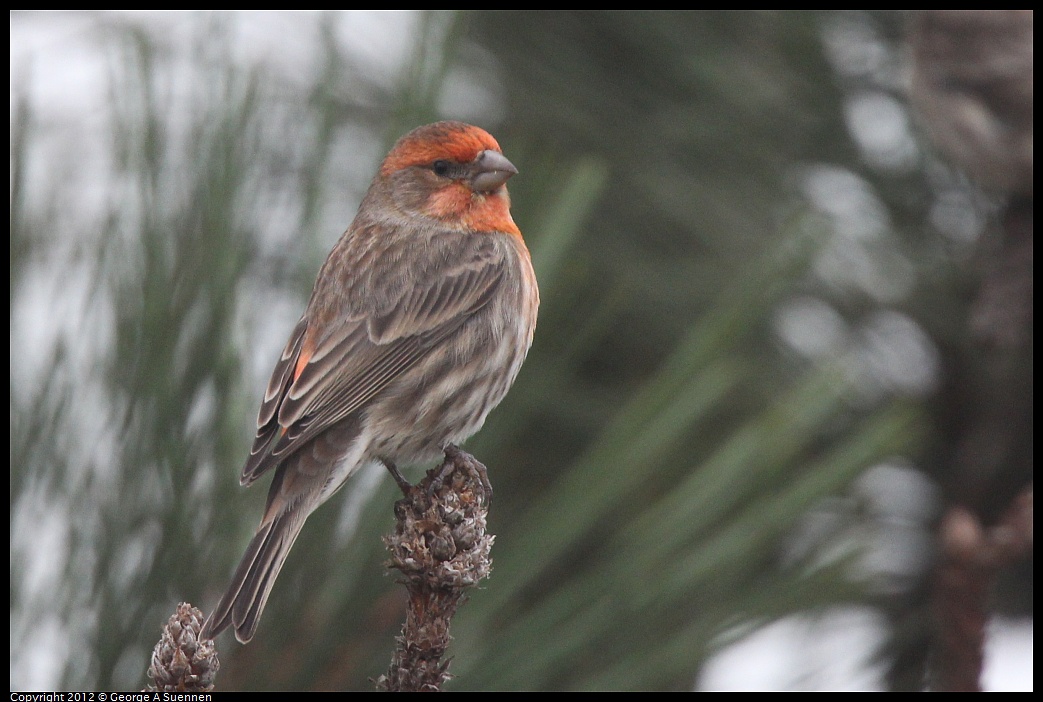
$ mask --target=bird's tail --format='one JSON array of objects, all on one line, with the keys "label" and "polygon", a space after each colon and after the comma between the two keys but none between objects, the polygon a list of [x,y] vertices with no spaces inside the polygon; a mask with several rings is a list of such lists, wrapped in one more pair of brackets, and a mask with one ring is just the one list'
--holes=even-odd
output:
[{"label": "bird's tail", "polygon": [[263,524],[251,541],[235,573],[230,586],[200,632],[200,638],[214,638],[230,625],[234,627],[236,638],[242,643],[248,643],[252,638],[274,583],[310,511],[298,504]]}]

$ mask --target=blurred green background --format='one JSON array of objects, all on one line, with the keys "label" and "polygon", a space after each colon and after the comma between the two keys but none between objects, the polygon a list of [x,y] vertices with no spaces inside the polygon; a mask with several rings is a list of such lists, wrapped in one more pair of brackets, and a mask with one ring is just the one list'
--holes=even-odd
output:
[{"label": "blurred green background", "polygon": [[[995,233],[995,205],[935,157],[919,135],[903,94],[903,14],[892,12],[671,12],[133,13],[12,11],[11,19],[11,689],[139,689],[160,627],[181,599],[210,612],[256,525],[268,486],[245,491],[237,485],[263,386],[327,252],[350,221],[376,166],[394,139],[417,125],[448,117],[474,122],[491,131],[521,173],[510,182],[515,216],[533,253],[543,301],[535,342],[514,391],[466,447],[491,468],[494,572],[455,619],[451,690],[676,689],[722,685],[701,678],[716,651],[769,623],[857,610],[874,622],[874,643],[853,666],[873,674],[842,681],[814,671],[838,665],[811,645],[777,686],[916,689],[922,680],[928,635],[922,587],[932,559],[930,528],[952,486],[947,478],[960,415],[989,412],[980,400],[953,406],[952,393],[986,373],[990,359],[968,351],[967,316],[980,270],[976,259]],[[386,667],[404,615],[404,590],[384,574],[381,535],[392,528],[396,486],[379,471],[361,474],[310,519],[275,588],[255,640],[245,647],[223,637],[218,689],[368,689]],[[1029,393],[1016,416],[1030,431],[1007,454],[992,484],[1013,493],[1031,471],[1031,345],[994,383],[996,403]],[[1031,617],[1031,562],[997,592],[996,607],[1012,618]],[[768,663],[753,657],[741,663],[751,681]]]}]

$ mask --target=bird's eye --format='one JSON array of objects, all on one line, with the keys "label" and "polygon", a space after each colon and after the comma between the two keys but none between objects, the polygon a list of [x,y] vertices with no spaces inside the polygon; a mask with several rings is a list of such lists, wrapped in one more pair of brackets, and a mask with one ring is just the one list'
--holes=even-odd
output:
[{"label": "bird's eye", "polygon": [[432,168],[435,173],[440,176],[446,176],[450,173],[451,165],[449,161],[440,159],[433,162]]}]

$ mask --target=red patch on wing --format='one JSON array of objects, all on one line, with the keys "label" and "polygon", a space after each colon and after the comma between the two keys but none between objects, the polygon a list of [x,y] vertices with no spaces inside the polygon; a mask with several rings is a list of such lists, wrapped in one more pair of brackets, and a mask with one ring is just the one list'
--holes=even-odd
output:
[{"label": "red patch on wing", "polygon": [[295,366],[293,378],[295,382],[300,376],[310,360],[314,353],[314,344],[311,335],[306,332],[306,336],[302,343],[302,347]]}]

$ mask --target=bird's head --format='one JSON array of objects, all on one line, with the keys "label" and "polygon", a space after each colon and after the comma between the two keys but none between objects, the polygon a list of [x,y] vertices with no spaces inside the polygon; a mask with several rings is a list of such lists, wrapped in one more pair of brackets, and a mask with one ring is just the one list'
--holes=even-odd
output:
[{"label": "bird's head", "polygon": [[455,121],[443,121],[417,128],[401,138],[388,154],[380,168],[378,179],[388,185],[397,206],[407,212],[415,212],[438,219],[450,225],[478,231],[500,231],[516,233],[517,229],[509,213],[510,202],[505,182],[518,171],[502,153],[496,140],[481,128]]}]

